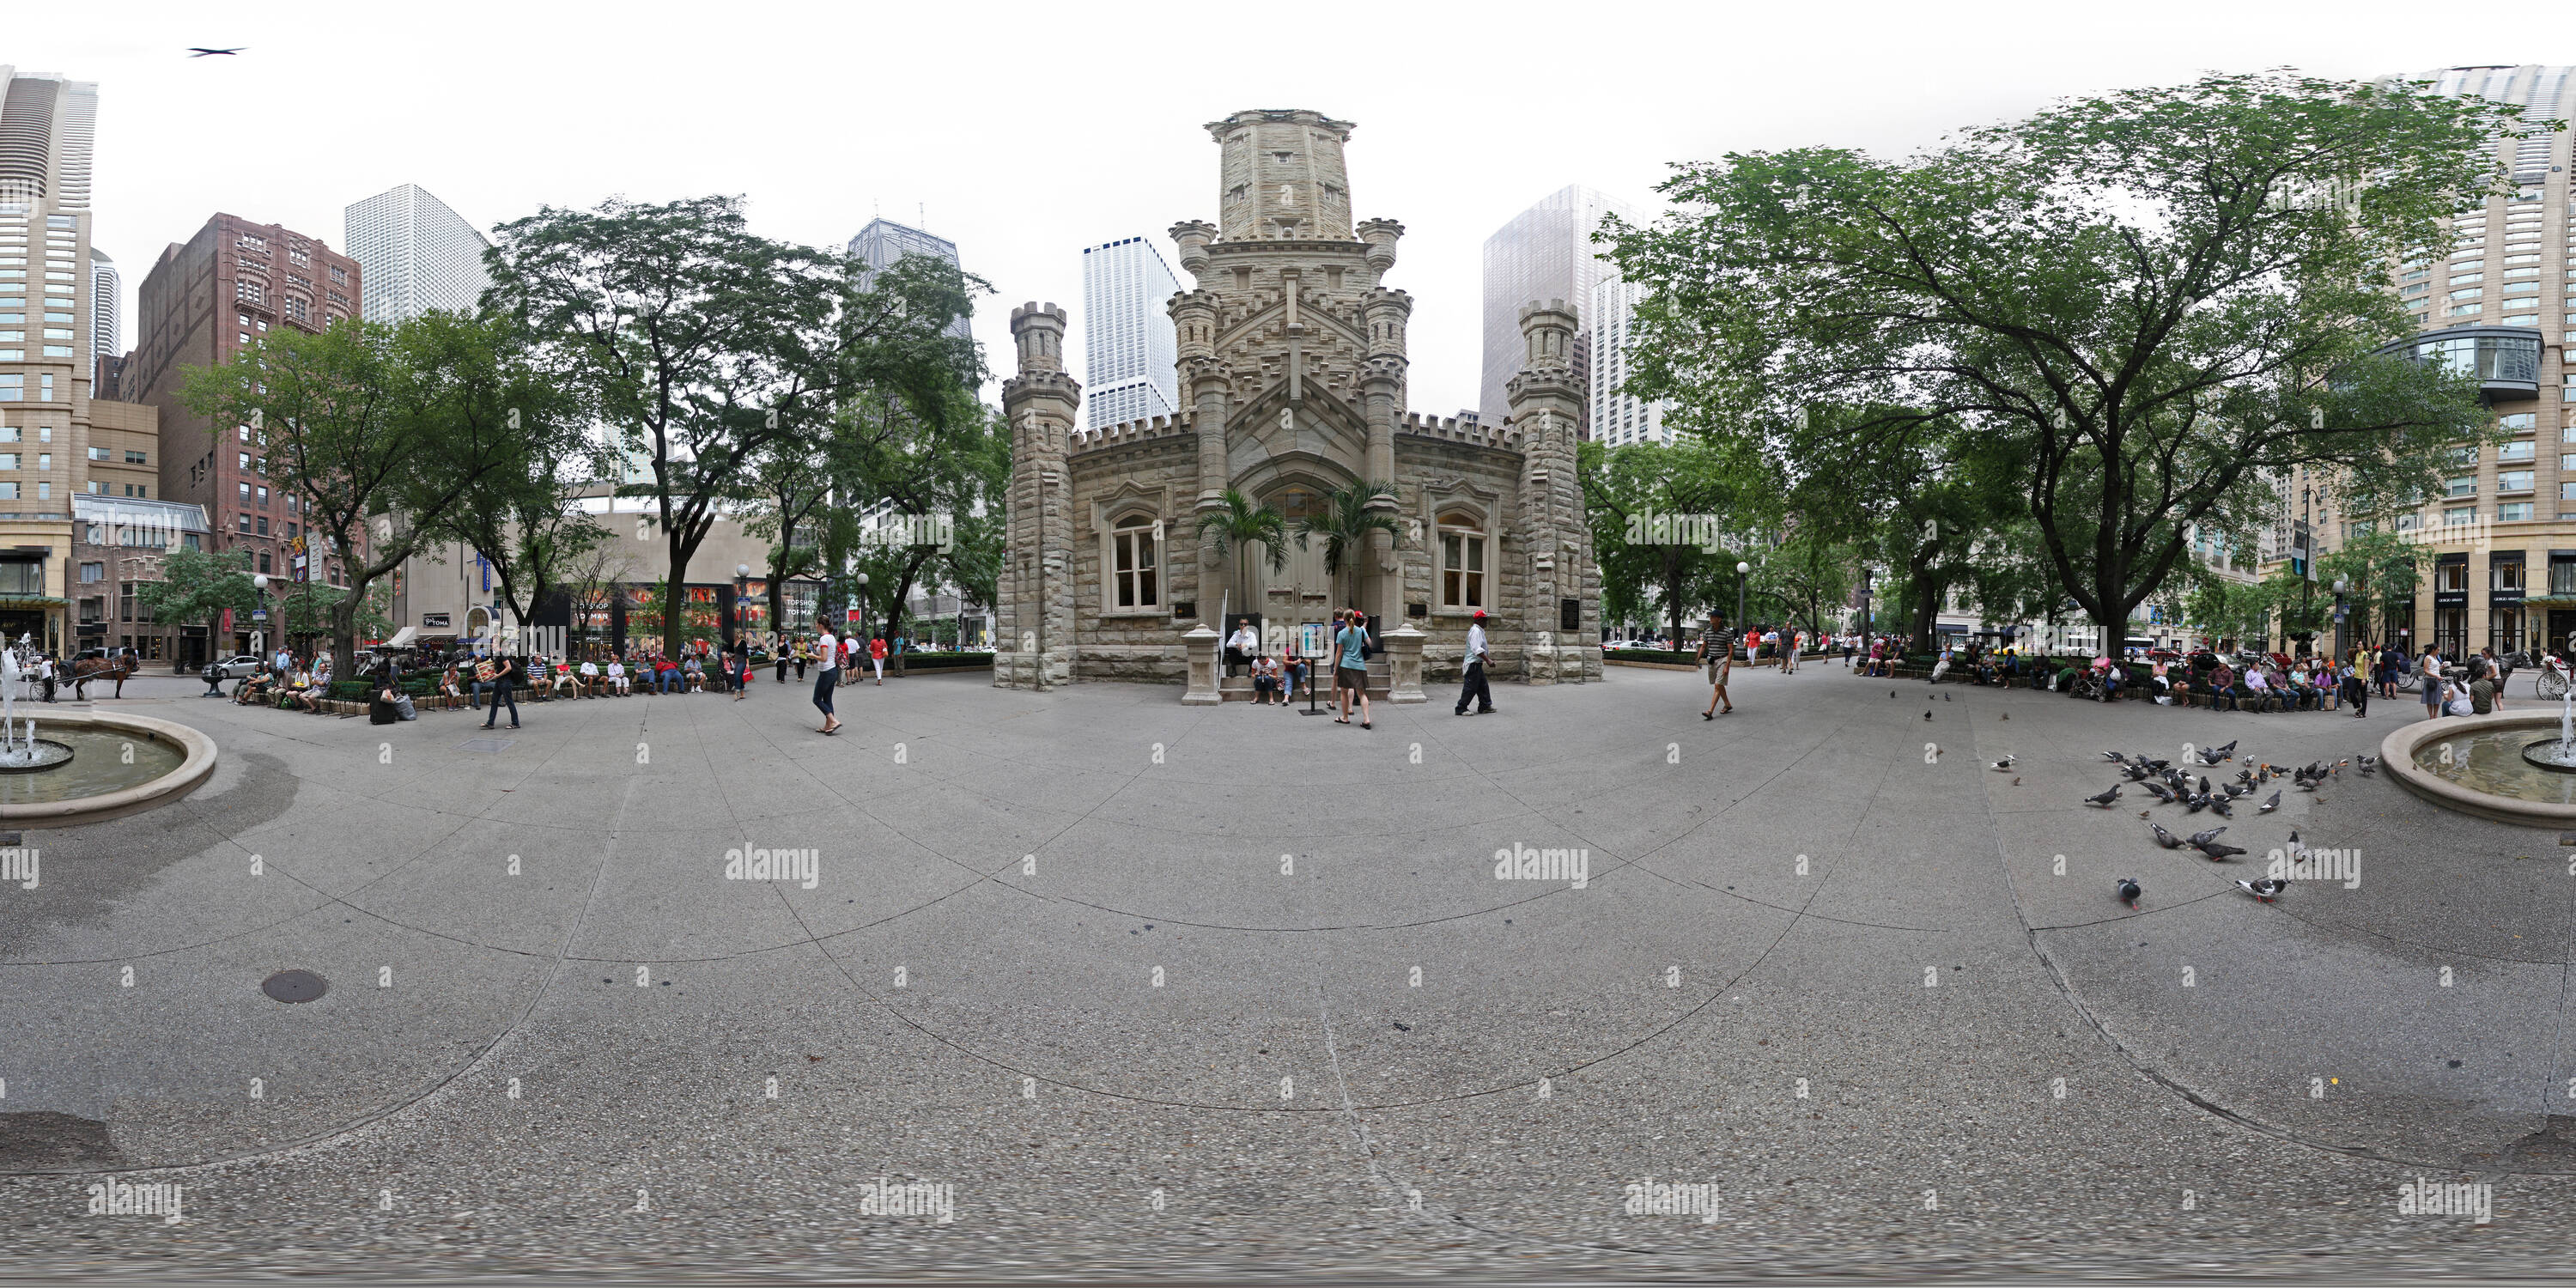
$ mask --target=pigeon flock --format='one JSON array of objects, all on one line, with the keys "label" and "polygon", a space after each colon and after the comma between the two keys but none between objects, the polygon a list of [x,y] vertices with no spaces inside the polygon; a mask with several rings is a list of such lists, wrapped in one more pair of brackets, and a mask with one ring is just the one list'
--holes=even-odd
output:
[{"label": "pigeon flock", "polygon": [[[2215,784],[2206,773],[2196,774],[2168,759],[2115,751],[2102,751],[2103,761],[2117,767],[2123,779],[2099,794],[2083,798],[2087,805],[2108,809],[2120,801],[2123,785],[2136,784],[2157,804],[2180,806],[2187,817],[2207,810],[2222,819],[2233,819],[2233,801],[2250,796],[2273,780],[2286,778],[2295,789],[2313,793],[2323,783],[2338,780],[2343,767],[2358,762],[2361,774],[2375,774],[2379,758],[2363,754],[2352,760],[2321,761],[2286,769],[2236,754],[2237,741],[2222,746],[2198,749],[2184,759],[2195,768],[2216,769],[2237,762],[2233,781]],[[2189,849],[2217,864],[2249,852],[2221,839],[2231,824],[2224,823],[2180,837],[2141,811],[2156,844],[2168,850]],[[2267,904],[2286,891],[2287,879],[2270,877],[2233,881],[2239,890]],[[2137,879],[2124,876],[2115,879],[2115,891],[2120,900],[2134,911],[2144,890]],[[2276,788],[2254,808],[2259,816],[2279,810],[2283,793]],[[2294,828],[2289,835],[2287,851],[2294,860],[2307,851]],[[1994,763],[1997,771],[2010,768],[2013,756]]]}]

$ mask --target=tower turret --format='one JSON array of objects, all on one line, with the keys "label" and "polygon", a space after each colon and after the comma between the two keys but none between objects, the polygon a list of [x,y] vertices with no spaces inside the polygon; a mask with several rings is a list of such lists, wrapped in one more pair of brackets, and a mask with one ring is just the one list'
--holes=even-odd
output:
[{"label": "tower turret", "polygon": [[1561,300],[1528,303],[1518,312],[1525,343],[1525,366],[1506,386],[1511,427],[1518,434],[1523,463],[1518,502],[1529,599],[1523,623],[1527,677],[1531,683],[1578,682],[1599,677],[1600,653],[1589,645],[1597,630],[1599,581],[1578,473],[1577,451],[1584,391],[1572,365],[1576,314]]},{"label": "tower turret", "polygon": [[1044,689],[1071,682],[1074,645],[1072,520],[1066,437],[1077,423],[1081,385],[1064,371],[1063,348],[1067,312],[1056,304],[1030,302],[1012,310],[1010,324],[1018,356],[1018,374],[1003,382],[1003,407],[1014,441],[1006,505],[1005,560],[997,578],[995,686]]},{"label": "tower turret", "polygon": [[1354,126],[1306,109],[1268,109],[1239,112],[1205,127],[1223,149],[1219,205],[1222,236],[1229,241],[1268,238],[1351,241],[1353,237],[1350,197],[1343,148]]}]

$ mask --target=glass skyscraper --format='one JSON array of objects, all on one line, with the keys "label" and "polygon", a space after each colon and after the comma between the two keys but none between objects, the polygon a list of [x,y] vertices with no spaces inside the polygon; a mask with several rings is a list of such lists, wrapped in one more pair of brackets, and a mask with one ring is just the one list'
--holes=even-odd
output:
[{"label": "glass skyscraper", "polygon": [[[956,244],[926,231],[878,217],[871,220],[848,244],[847,253],[866,266],[860,277],[863,290],[872,286],[874,273],[890,266],[906,255],[922,255],[942,260],[952,265],[962,265]],[[968,320],[962,317],[952,321],[944,332],[959,339],[972,338]]]},{"label": "glass skyscraper", "polygon": [[1178,410],[1176,330],[1166,310],[1168,301],[1180,288],[1174,275],[1149,239],[1139,236],[1084,249],[1084,268],[1085,426],[1096,429],[1152,416],[1170,416]]},{"label": "glass skyscraper", "polygon": [[1621,392],[1620,386],[1628,378],[1628,342],[1634,308],[1643,290],[1628,282],[1613,269],[1607,269],[1594,288],[1580,319],[1589,357],[1586,402],[1592,438],[1612,446],[1643,442],[1670,444],[1674,435],[1662,425],[1663,404],[1642,400]]},{"label": "glass skyscraper", "polygon": [[436,310],[471,313],[491,282],[482,257],[489,244],[483,235],[430,192],[406,183],[347,207],[343,218],[347,253],[360,264],[361,314],[368,322],[396,322]]},{"label": "glass skyscraper", "polygon": [[1581,321],[1574,360],[1577,377],[1588,380],[1588,314],[1596,282],[1615,269],[1598,256],[1603,248],[1590,241],[1605,215],[1615,213],[1635,223],[1642,220],[1636,209],[1588,188],[1569,185],[1514,216],[1484,242],[1482,262],[1483,328],[1479,411],[1483,424],[1501,426],[1508,414],[1505,386],[1526,360],[1518,310],[1528,302],[1562,300]]}]

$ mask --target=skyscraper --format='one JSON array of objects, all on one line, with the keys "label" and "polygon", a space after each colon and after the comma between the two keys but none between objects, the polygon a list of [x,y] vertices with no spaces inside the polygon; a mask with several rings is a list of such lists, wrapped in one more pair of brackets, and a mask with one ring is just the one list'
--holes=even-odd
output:
[{"label": "skyscraper", "polygon": [[90,250],[91,318],[92,354],[94,358],[105,358],[121,354],[121,275],[111,258],[93,246]]},{"label": "skyscraper", "polygon": [[[866,266],[860,278],[863,288],[872,285],[875,271],[887,268],[906,255],[925,255],[955,265],[961,264],[956,244],[922,230],[878,217],[871,220],[848,244],[847,253]],[[972,338],[967,319],[960,318],[952,321],[945,333],[960,339]]]},{"label": "skyscraper", "polygon": [[1621,392],[1620,387],[1629,375],[1628,340],[1634,309],[1643,291],[1611,269],[1595,284],[1582,323],[1588,342],[1587,406],[1592,438],[1613,446],[1643,442],[1671,444],[1674,434],[1662,425],[1663,403],[1645,401]]},{"label": "skyscraper", "polygon": [[[1642,220],[1635,209],[1588,188],[1571,185],[1552,194],[1510,219],[1484,242],[1482,271],[1483,333],[1479,409],[1483,423],[1501,425],[1509,407],[1504,387],[1525,361],[1518,309],[1529,301],[1563,299],[1578,310],[1589,307],[1596,281],[1613,268],[1598,257],[1602,249],[1590,240],[1605,215],[1615,213],[1634,222]],[[1578,332],[1575,372],[1588,381],[1588,356],[1583,339],[1589,326]]]},{"label": "skyscraper", "polygon": [[1149,239],[1139,236],[1084,249],[1084,303],[1086,427],[1099,428],[1148,417],[1174,415],[1178,410],[1176,331],[1166,310],[1169,299],[1180,289],[1173,274]]},{"label": "skyscraper", "polygon": [[70,501],[79,458],[90,452],[94,293],[89,265],[91,161],[97,105],[96,85],[49,73],[23,74],[0,64],[0,636],[30,635],[50,651],[68,645],[67,594],[72,535]]},{"label": "skyscraper", "polygon": [[2350,623],[2351,635],[2411,645],[2435,644],[2453,659],[2487,645],[2506,655],[2521,649],[2564,646],[2576,627],[2576,506],[2576,405],[2544,394],[2576,378],[2566,347],[2576,343],[2576,268],[2576,222],[2569,219],[2570,132],[2548,127],[2567,116],[2570,66],[2456,66],[2382,80],[2383,87],[2418,82],[2431,94],[2522,105],[2526,124],[2507,128],[2490,142],[2490,156],[2504,169],[2509,187],[2459,211],[2448,222],[2446,240],[2424,247],[2396,266],[2394,287],[2418,330],[2405,347],[2416,357],[2477,374],[2504,442],[2463,452],[2422,511],[2383,515],[2341,513],[2330,479],[2292,470],[2277,480],[2283,509],[2262,553],[2271,560],[2322,555],[2376,524],[2403,532],[2430,552],[2414,601],[2396,605],[2389,622]]},{"label": "skyscraper", "polygon": [[491,280],[482,258],[489,245],[483,235],[435,196],[413,184],[403,184],[347,207],[344,216],[345,246],[362,271],[361,317],[372,322],[396,322],[434,310],[472,313]]}]

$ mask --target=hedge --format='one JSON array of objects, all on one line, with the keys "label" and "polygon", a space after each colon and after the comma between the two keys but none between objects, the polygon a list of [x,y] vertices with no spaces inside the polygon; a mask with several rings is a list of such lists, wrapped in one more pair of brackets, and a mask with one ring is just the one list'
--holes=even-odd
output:
[{"label": "hedge", "polygon": [[1605,660],[1676,664],[1694,664],[1697,660],[1694,650],[1666,650],[1618,649],[1605,651]]},{"label": "hedge", "polygon": [[903,655],[903,664],[906,670],[985,667],[993,664],[994,654],[987,652],[970,652],[964,653],[940,652],[936,653],[908,653]]}]

